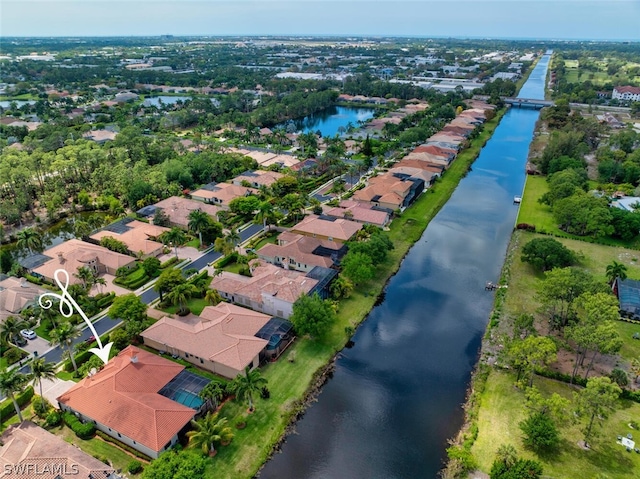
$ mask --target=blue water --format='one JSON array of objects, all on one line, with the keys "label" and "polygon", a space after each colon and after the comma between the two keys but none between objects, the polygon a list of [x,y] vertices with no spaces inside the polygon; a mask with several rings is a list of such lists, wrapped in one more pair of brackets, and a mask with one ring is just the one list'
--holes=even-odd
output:
[{"label": "blue water", "polygon": [[[517,213],[512,197],[522,193],[526,159],[539,111],[527,109],[510,109],[474,164],[473,169],[462,181],[452,196],[405,258],[398,272],[387,284],[384,301],[373,309],[353,338],[355,345],[339,354],[332,377],[321,390],[318,399],[295,426],[296,434],[288,436],[282,450],[263,469],[260,478],[351,478],[435,478],[443,463],[448,439],[454,436],[462,424],[465,395],[493,303],[493,294],[484,290],[484,282],[498,280]],[[528,98],[543,98],[548,57],[544,56],[520,93]]]},{"label": "blue water", "polygon": [[173,96],[161,95],[154,97],[146,98],[143,102],[143,106],[153,106],[160,107],[161,103],[166,106],[167,105],[172,105],[180,101],[185,102],[193,98],[186,96]]},{"label": "blue water", "polygon": [[287,123],[278,126],[286,128],[292,132],[303,133],[320,131],[323,137],[331,137],[342,132],[341,127],[347,129],[350,123],[356,128],[360,126],[360,122],[364,122],[374,117],[375,110],[370,108],[364,108],[335,106],[304,118]]},{"label": "blue water", "polygon": [[32,105],[33,105],[37,102],[34,100],[13,100],[11,101],[7,100],[4,100],[0,101],[0,107],[5,108],[9,108],[11,104],[11,103],[15,103],[18,108],[19,108],[27,104]]},{"label": "blue water", "polygon": [[173,395],[172,400],[178,402],[186,406],[198,410],[203,403],[202,399],[198,396],[188,391],[180,389]]}]

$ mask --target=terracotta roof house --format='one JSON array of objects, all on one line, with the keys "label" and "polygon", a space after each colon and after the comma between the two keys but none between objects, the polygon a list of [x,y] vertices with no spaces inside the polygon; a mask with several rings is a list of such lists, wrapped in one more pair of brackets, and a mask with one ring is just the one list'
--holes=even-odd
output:
[{"label": "terracotta roof house", "polygon": [[215,306],[207,306],[200,315],[174,319],[165,316],[141,334],[145,344],[155,349],[179,356],[200,367],[232,380],[247,367],[253,369],[259,365],[261,357],[270,341],[257,335],[272,320],[271,316],[232,304],[223,302]]},{"label": "terracotta roof house", "polygon": [[432,142],[438,142],[451,143],[459,145],[465,141],[465,137],[461,135],[452,133],[439,132],[433,135],[429,138],[427,142],[428,144]]},{"label": "terracotta roof house", "polygon": [[242,185],[243,181],[248,182],[252,187],[257,188],[262,186],[269,187],[273,185],[276,181],[284,176],[283,174],[272,171],[257,170],[253,171],[248,171],[231,180],[234,185]]},{"label": "terracotta roof house", "polygon": [[342,218],[338,219],[322,215],[320,216],[312,214],[307,216],[301,221],[290,229],[291,232],[315,238],[343,243],[349,241],[362,228],[362,224]]},{"label": "terracotta roof house", "polygon": [[185,367],[174,362],[130,345],[108,362],[103,369],[79,382],[65,393],[57,398],[61,410],[73,412],[83,422],[93,422],[97,429],[149,456],[155,458],[178,441],[178,437],[198,411],[166,396],[162,392],[171,391],[175,397],[185,402],[198,392],[167,387],[182,374]]},{"label": "terracotta roof house", "polygon": [[640,101],[640,87],[626,86],[618,86],[613,88],[612,99],[617,99],[627,101]]},{"label": "terracotta roof house", "polygon": [[445,168],[449,166],[453,158],[446,157],[438,155],[434,155],[429,153],[423,152],[418,152],[412,151],[406,155],[403,159],[413,159],[427,162],[444,166]]},{"label": "terracotta roof house", "polygon": [[74,275],[80,267],[91,267],[97,274],[106,273],[115,275],[118,268],[129,268],[135,263],[136,258],[111,251],[106,248],[76,239],[70,239],[45,251],[44,255],[51,259],[31,271],[36,275],[45,278],[50,281],[54,280],[55,269],[65,269],[70,276],[70,285],[80,282]]},{"label": "terracotta roof house", "polygon": [[316,266],[331,268],[346,252],[346,246],[334,242],[297,234],[285,231],[279,235],[277,244],[268,243],[256,252],[258,258],[272,264],[303,272],[308,272]]},{"label": "terracotta roof house", "polygon": [[99,144],[102,144],[108,141],[112,141],[117,137],[117,133],[112,131],[106,130],[93,130],[83,134],[84,139],[92,140]]},{"label": "terracotta roof house", "polygon": [[121,478],[112,467],[83,452],[78,448],[29,421],[9,426],[0,437],[0,479],[26,479],[30,478],[47,479],[72,479],[76,478],[117,479]]},{"label": "terracotta roof house", "polygon": [[206,213],[217,221],[217,215],[221,208],[216,206],[199,201],[182,197],[173,196],[137,211],[141,216],[153,218],[156,210],[161,209],[168,217],[171,226],[176,226],[187,230],[189,221],[189,214],[193,211],[198,209]]},{"label": "terracotta roof house", "polygon": [[389,212],[376,209],[371,204],[356,201],[344,200],[336,207],[323,206],[323,215],[338,218],[343,218],[363,224],[370,224],[381,227],[387,226],[391,219]]},{"label": "terracotta roof house", "polygon": [[167,228],[135,220],[126,219],[105,227],[105,228],[89,237],[99,242],[103,237],[111,237],[124,243],[132,254],[137,255],[140,251],[143,259],[148,257],[157,256],[162,253],[163,248],[163,244],[155,239],[170,228]]},{"label": "terracotta roof house", "polygon": [[356,191],[352,198],[357,201],[363,201],[392,212],[398,209],[403,209],[410,205],[424,190],[424,181],[419,179],[406,176],[388,173],[370,179],[367,186],[361,190]]},{"label": "terracotta roof house", "polygon": [[395,166],[391,168],[390,167],[389,172],[393,174],[398,174],[407,175],[416,178],[421,179],[425,185],[432,185],[440,175],[439,173],[427,170],[427,169],[404,166]]},{"label": "terracotta roof house", "polygon": [[218,290],[221,296],[233,303],[242,305],[263,313],[287,319],[291,316],[293,304],[300,296],[317,292],[324,298],[328,297],[328,287],[331,280],[337,275],[337,271],[316,266],[308,273],[284,269],[260,260],[253,260],[250,264],[252,276],[249,277],[227,272],[223,272],[212,280],[209,288]]},{"label": "terracotta roof house", "polygon": [[441,164],[437,164],[427,161],[411,159],[403,159],[393,166],[395,167],[406,167],[417,168],[436,173],[441,173],[445,170],[445,166]]},{"label": "terracotta roof house", "polygon": [[259,193],[256,189],[227,183],[218,183],[214,185],[208,185],[190,194],[193,199],[218,206],[224,209],[228,209],[230,203],[233,199]]},{"label": "terracotta roof house", "polygon": [[17,314],[26,307],[37,302],[37,298],[46,291],[46,290],[26,281],[26,278],[6,277],[0,280],[0,324],[2,324],[7,317]]},{"label": "terracotta roof house", "polygon": [[428,153],[433,155],[448,158],[453,161],[457,153],[457,150],[451,149],[443,148],[433,145],[421,145],[412,150],[415,152]]}]

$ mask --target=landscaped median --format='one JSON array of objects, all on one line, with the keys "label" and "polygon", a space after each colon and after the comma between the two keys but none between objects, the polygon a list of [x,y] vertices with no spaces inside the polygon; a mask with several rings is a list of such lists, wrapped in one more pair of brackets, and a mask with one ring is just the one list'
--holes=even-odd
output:
[{"label": "landscaped median", "polygon": [[[491,120],[487,122],[478,137],[471,141],[471,146],[462,152],[441,179],[398,218],[391,225],[389,235],[395,247],[389,254],[384,264],[378,266],[376,279],[359,286],[349,298],[340,302],[337,321],[325,338],[316,340],[299,338],[281,359],[264,367],[263,375],[268,381],[270,398],[256,400],[256,410],[251,414],[247,414],[246,407],[234,401],[227,402],[223,407],[220,414],[232,423],[237,419],[246,417],[247,427],[234,431],[235,436],[230,445],[220,448],[216,457],[210,462],[208,476],[231,478],[253,477],[283,437],[289,424],[306,408],[306,401],[322,384],[331,362],[337,352],[341,350],[357,325],[365,319],[389,278],[397,269],[410,248],[419,238],[430,221],[446,202],[496,128],[504,113],[503,109]],[[294,361],[287,360],[293,352]]]}]

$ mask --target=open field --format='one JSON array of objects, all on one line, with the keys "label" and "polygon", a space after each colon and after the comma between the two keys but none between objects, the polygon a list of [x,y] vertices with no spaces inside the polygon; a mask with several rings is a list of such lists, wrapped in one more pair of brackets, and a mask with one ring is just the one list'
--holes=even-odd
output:
[{"label": "open field", "polygon": [[[525,187],[517,221],[517,223],[526,223],[535,225],[538,232],[552,235],[558,237],[573,239],[584,242],[597,242],[606,245],[624,247],[634,249],[640,249],[640,237],[637,237],[633,240],[629,241],[608,237],[599,238],[595,240],[589,237],[582,237],[569,234],[559,229],[552,214],[552,209],[548,205],[539,203],[538,199],[542,197],[548,190],[548,185],[545,177],[537,175],[528,175],[526,179]],[[640,250],[637,255],[640,257]]]},{"label": "open field", "polygon": [[[523,457],[539,460],[542,464],[544,477],[573,479],[578,478],[593,478],[602,472],[611,478],[636,478],[640,465],[640,454],[626,452],[623,446],[616,444],[616,436],[631,433],[636,437],[640,436],[638,431],[631,429],[628,425],[631,420],[639,421],[640,417],[640,404],[622,400],[618,402],[619,408],[597,431],[597,435],[591,440],[592,450],[583,450],[577,443],[584,438],[580,432],[581,424],[571,424],[561,427],[561,443],[557,454],[541,457],[524,447],[518,423],[526,418],[528,411],[524,405],[524,395],[522,391],[514,387],[515,378],[512,374],[497,370],[492,370],[480,398],[481,406],[478,419],[479,435],[471,450],[479,465],[481,470],[489,472],[498,447],[503,444],[512,444]],[[533,384],[545,395],[557,393],[566,398],[572,398],[573,389],[567,384],[544,378],[536,377]]]}]

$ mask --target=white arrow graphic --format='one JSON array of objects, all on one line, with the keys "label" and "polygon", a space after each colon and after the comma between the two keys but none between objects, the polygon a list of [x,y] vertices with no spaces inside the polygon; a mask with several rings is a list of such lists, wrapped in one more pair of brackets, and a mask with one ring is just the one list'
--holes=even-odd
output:
[{"label": "white arrow graphic", "polygon": [[[60,300],[59,308],[60,312],[64,317],[69,318],[74,313],[74,308],[87,324],[99,346],[88,350],[97,356],[106,364],[109,359],[109,353],[113,343],[108,343],[103,347],[99,336],[94,327],[83,311],[68,292],[69,278],[68,272],[63,269],[57,269],[54,274],[55,280],[62,293],[61,295],[53,293],[44,293],[39,298],[39,303],[42,308],[47,309],[51,309],[54,303],[51,298]],[[63,282],[59,276],[63,277]]]}]

